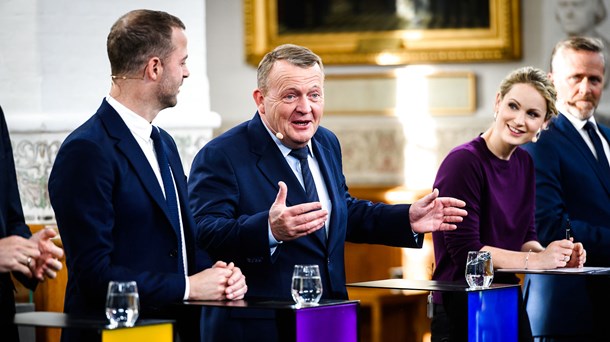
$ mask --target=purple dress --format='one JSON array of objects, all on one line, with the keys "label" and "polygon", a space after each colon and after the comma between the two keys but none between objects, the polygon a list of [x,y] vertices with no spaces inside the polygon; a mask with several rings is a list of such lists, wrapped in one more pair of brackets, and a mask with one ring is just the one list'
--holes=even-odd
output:
[{"label": "purple dress", "polygon": [[[471,141],[454,148],[443,161],[438,171],[434,185],[440,192],[440,196],[454,197],[465,201],[468,214],[455,231],[434,232],[433,237],[436,267],[433,276],[433,280],[453,281],[465,281],[465,265],[468,251],[477,251],[486,245],[519,252],[526,241],[537,240],[535,229],[535,177],[533,161],[528,153],[518,147],[507,161],[499,159],[489,150],[484,139],[480,136]],[[499,283],[517,283],[518,279],[512,275],[496,275],[493,281]],[[440,296],[434,295],[434,303],[440,303]]]}]

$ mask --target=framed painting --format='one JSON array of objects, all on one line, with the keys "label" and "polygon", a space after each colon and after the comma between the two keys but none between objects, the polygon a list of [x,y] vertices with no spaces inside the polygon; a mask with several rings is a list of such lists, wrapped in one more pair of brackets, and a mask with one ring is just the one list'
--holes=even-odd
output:
[{"label": "framed painting", "polygon": [[494,61],[520,59],[521,55],[520,0],[514,0],[352,0],[244,0],[244,7],[246,60],[256,66],[264,54],[281,44],[290,43],[308,47],[321,56],[326,65],[351,65],[358,64],[381,65],[394,65],[424,63]]}]

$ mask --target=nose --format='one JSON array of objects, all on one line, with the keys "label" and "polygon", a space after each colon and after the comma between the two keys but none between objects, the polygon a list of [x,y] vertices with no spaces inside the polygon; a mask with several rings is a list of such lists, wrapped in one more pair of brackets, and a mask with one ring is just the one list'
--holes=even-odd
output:
[{"label": "nose", "polygon": [[591,91],[590,83],[588,77],[584,77],[579,84],[579,93],[583,95],[590,93]]},{"label": "nose", "polygon": [[296,110],[301,113],[309,113],[311,110],[311,104],[307,96],[301,96],[297,104]]},{"label": "nose", "polygon": [[183,67],[183,78],[188,78],[190,76],[190,72],[187,66],[185,64]]},{"label": "nose", "polygon": [[526,115],[524,111],[519,111],[516,115],[513,121],[514,121],[517,126],[521,126],[525,124],[525,115]]}]

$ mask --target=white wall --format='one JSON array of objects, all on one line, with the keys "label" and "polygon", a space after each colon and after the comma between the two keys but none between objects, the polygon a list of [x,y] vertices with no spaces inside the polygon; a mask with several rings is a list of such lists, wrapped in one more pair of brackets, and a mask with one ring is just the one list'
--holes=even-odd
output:
[{"label": "white wall", "polygon": [[[187,27],[187,36],[189,40],[189,58],[187,62],[192,76],[186,80],[179,96],[178,107],[165,111],[179,114],[161,114],[159,118],[163,120],[165,116],[174,116],[166,125],[184,125],[195,120],[213,120],[215,125],[219,124],[218,118],[213,115],[206,117],[210,112],[208,82],[206,74],[205,35],[205,11],[204,0],[183,0],[179,1],[143,0],[72,1],[68,0],[1,0],[0,5],[0,104],[4,110],[12,130],[21,130],[23,125],[30,127],[31,123],[23,122],[24,115],[32,115],[52,126],[57,119],[73,128],[93,114],[110,88],[110,69],[106,52],[106,38],[112,24],[123,14],[134,9],[145,8],[165,11],[180,17]],[[42,130],[49,129],[43,125]]]}]

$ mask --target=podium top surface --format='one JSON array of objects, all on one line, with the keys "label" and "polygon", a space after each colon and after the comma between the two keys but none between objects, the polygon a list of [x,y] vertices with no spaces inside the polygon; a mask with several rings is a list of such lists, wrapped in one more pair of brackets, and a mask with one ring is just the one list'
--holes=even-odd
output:
[{"label": "podium top surface", "polygon": [[[68,314],[56,312],[26,312],[15,314],[14,323],[18,325],[43,327],[64,328],[97,329],[111,329],[108,325],[108,321],[104,319],[79,317]],[[167,324],[174,323],[174,321],[170,320],[144,319],[138,319],[135,324],[134,327],[161,324]],[[121,326],[114,329],[123,329]]]},{"label": "podium top surface", "polygon": [[273,299],[256,298],[254,299],[231,301],[184,301],[182,305],[214,307],[235,308],[263,309],[276,310],[303,310],[324,307],[360,303],[356,300],[322,300],[315,306],[309,306],[297,307],[294,301],[277,300]]},{"label": "podium top surface", "polygon": [[383,280],[379,280],[353,283],[346,284],[346,286],[351,287],[380,288],[402,290],[420,290],[446,292],[462,292],[485,291],[515,287],[519,287],[519,284],[492,284],[489,288],[472,290],[465,283],[458,282],[427,280],[392,279],[387,279]]},{"label": "podium top surface", "polygon": [[496,272],[501,273],[526,274],[537,274],[560,275],[566,275],[589,276],[610,276],[610,267],[582,267],[580,268],[562,268],[546,270],[522,269],[497,269]]}]

